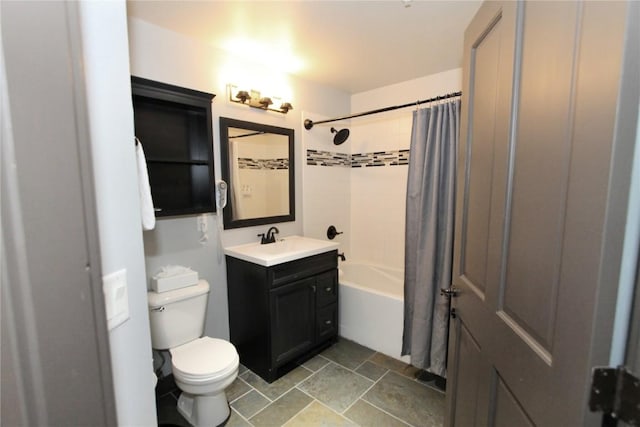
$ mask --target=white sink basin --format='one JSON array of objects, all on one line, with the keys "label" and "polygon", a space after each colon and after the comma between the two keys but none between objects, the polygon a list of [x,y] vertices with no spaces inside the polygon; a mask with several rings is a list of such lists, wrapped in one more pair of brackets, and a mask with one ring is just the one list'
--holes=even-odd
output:
[{"label": "white sink basin", "polygon": [[282,239],[278,239],[275,243],[266,244],[254,243],[239,245],[225,248],[225,254],[233,257],[264,266],[271,266],[322,253],[337,249],[339,245],[337,242],[326,241],[299,236],[290,236]]}]

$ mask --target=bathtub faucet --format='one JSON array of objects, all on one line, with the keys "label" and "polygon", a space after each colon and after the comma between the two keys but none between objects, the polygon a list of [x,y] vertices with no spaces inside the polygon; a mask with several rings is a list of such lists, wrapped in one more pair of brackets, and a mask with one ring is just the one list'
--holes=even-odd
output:
[{"label": "bathtub faucet", "polygon": [[344,253],[338,253],[337,256],[339,258],[343,261],[346,261],[346,257],[345,257]]}]

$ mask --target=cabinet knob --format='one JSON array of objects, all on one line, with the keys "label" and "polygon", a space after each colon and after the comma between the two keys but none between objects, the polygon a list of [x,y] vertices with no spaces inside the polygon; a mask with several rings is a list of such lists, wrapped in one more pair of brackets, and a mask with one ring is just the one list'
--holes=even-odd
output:
[{"label": "cabinet knob", "polygon": [[327,325],[329,325],[333,322],[330,320],[326,320],[325,323]]},{"label": "cabinet knob", "polygon": [[327,292],[331,292],[332,290],[332,288],[330,287],[326,287],[325,290]]},{"label": "cabinet knob", "polygon": [[316,285],[311,285],[312,288],[314,293],[316,292]]}]

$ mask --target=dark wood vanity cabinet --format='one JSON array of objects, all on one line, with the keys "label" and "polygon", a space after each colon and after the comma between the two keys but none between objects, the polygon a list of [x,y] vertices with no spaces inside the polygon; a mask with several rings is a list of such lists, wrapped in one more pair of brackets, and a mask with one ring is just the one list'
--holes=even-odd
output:
[{"label": "dark wood vanity cabinet", "polygon": [[269,382],[274,381],[297,361],[310,357],[334,341],[338,333],[338,296],[337,251],[332,251],[269,267],[265,267],[230,256],[226,256],[227,264],[230,334],[230,339],[240,353],[240,362]]}]

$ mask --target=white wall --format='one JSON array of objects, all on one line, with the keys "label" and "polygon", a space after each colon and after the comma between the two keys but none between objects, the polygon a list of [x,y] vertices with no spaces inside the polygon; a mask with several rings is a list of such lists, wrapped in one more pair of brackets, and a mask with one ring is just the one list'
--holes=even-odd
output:
[{"label": "white wall", "polygon": [[[351,175],[351,258],[360,261],[397,268],[404,268],[405,203],[408,165],[353,168]],[[395,105],[402,105],[414,100],[418,101],[461,90],[462,82],[462,71],[460,68],[352,95],[351,100],[352,114]],[[413,107],[393,111],[354,119],[351,124],[351,134],[349,142],[352,154],[408,149],[410,145]]]},{"label": "white wall", "polygon": [[[220,159],[218,118],[222,116],[294,129],[295,134],[296,222],[277,224],[281,236],[303,233],[303,203],[302,177],[303,151],[301,147],[302,136],[305,131],[302,125],[304,110],[315,111],[326,115],[345,114],[349,112],[350,96],[340,91],[284,75],[274,75],[262,66],[243,62],[219,50],[192,39],[131,17],[128,26],[131,69],[132,75],[216,94],[213,103],[214,151],[216,180],[220,177]],[[147,272],[149,277],[165,264],[182,264],[191,267],[199,272],[201,277],[209,281],[212,289],[210,296],[205,333],[211,336],[225,338],[229,337],[228,320],[226,270],[218,241],[217,215],[206,215],[209,226],[209,241],[203,245],[199,241],[200,235],[196,228],[196,217],[190,216],[157,220],[157,229],[144,233],[144,242]],[[294,110],[285,115],[277,113],[261,111],[226,101],[226,85],[232,83],[243,83],[234,80],[241,78],[257,82],[278,81],[290,91]],[[267,226],[260,226],[223,231],[224,246],[256,241],[256,234],[266,232]]]},{"label": "white wall", "polygon": [[[304,169],[304,233],[310,237],[325,238],[326,227],[332,224],[345,233],[337,237],[348,260],[382,265],[404,269],[405,202],[408,165],[402,165],[352,168],[340,166],[307,165],[305,161]],[[350,154],[382,152],[409,149],[414,108],[409,107],[397,110],[324,125],[317,125],[303,135],[304,149]],[[413,99],[417,101],[460,90],[463,71],[459,68],[440,73],[352,95],[351,100],[351,110],[353,114],[389,106],[406,104]],[[351,129],[349,138],[344,144],[337,146],[333,144],[333,135],[330,131],[331,125],[340,130],[345,127]],[[307,116],[319,121],[340,115],[334,114],[329,117],[309,112]]]},{"label": "white wall", "polygon": [[111,2],[83,2],[79,4],[83,43],[83,52],[92,150],[102,269],[104,275],[126,268],[128,290],[130,319],[109,332],[109,338],[118,424],[124,426],[149,426],[157,424],[145,280],[145,269],[134,147],[126,14],[126,7],[123,1]]},{"label": "white wall", "polygon": [[[351,255],[350,245],[351,227],[351,167],[333,166],[307,165],[306,160],[303,167],[304,175],[304,235],[312,238],[327,239],[326,234],[327,228],[332,225],[345,234],[336,236],[335,241],[340,243],[339,252],[344,253],[348,260]],[[318,125],[303,134],[303,145],[305,149],[305,159],[307,150],[312,150],[350,154],[349,140],[341,145],[337,146],[333,144],[333,135],[330,130],[332,125],[339,128],[348,127],[346,122],[329,125]],[[315,113],[307,113],[304,117],[310,117],[314,120],[319,121],[331,118]],[[341,115],[336,113],[331,116]]]}]

